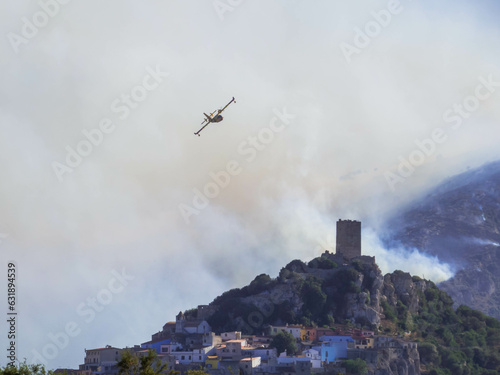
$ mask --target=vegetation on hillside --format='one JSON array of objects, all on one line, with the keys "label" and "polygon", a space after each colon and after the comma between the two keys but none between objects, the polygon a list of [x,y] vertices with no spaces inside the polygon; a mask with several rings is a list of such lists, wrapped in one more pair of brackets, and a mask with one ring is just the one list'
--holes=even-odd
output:
[{"label": "vegetation on hillside", "polygon": [[403,328],[414,328],[418,339],[420,340],[419,351],[422,363],[430,369],[429,374],[434,375],[491,375],[500,373],[500,322],[494,318],[485,315],[480,312],[462,305],[455,311],[452,307],[454,301],[445,293],[434,286],[419,294],[420,309],[418,314],[412,316],[412,327],[407,327],[408,321],[404,318],[406,313],[404,307],[398,312],[398,324]]},{"label": "vegetation on hillside", "polygon": [[347,371],[347,375],[364,375],[368,373],[368,367],[366,363],[366,362],[361,359],[357,358],[358,359],[354,359],[348,360],[343,362],[342,365],[346,370]]},{"label": "vegetation on hillside", "polygon": [[[307,264],[299,260],[294,260],[281,270],[278,278],[273,279],[266,275],[260,275],[247,287],[228,291],[214,301],[220,308],[208,321],[215,330],[241,330],[247,334],[261,332],[267,324],[304,324],[310,326],[332,326],[334,322],[345,322],[345,308],[348,294],[365,292],[367,296],[366,304],[373,305],[369,293],[375,280],[370,276],[370,265],[355,261],[350,267],[341,267],[325,257],[318,257]],[[425,292],[417,291],[419,304],[417,313],[411,313],[408,306],[401,300],[397,300],[396,305],[390,305],[384,297],[379,300],[385,316],[378,333],[403,337],[410,335],[409,338],[419,342],[419,351],[424,369],[431,375],[489,375],[500,373],[500,322],[479,312],[463,306],[454,311],[451,297],[427,280]],[[255,306],[241,302],[242,298],[271,291],[275,287],[284,284],[289,285],[300,298],[302,305],[300,310],[289,301],[285,301],[273,307],[269,314],[264,314]],[[329,270],[325,277],[317,277],[307,269]],[[259,314],[260,319],[257,325],[253,325],[249,317]],[[413,282],[424,281],[418,277],[413,277]],[[354,325],[362,329],[362,321]],[[375,328],[369,325],[363,328]]]}]

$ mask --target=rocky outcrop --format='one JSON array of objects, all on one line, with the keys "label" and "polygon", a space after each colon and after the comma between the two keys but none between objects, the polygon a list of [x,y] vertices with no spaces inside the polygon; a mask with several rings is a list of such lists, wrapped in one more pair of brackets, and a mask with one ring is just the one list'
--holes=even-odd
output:
[{"label": "rocky outcrop", "polygon": [[383,294],[389,304],[393,306],[396,306],[398,300],[405,305],[410,313],[414,314],[418,312],[419,300],[418,291],[425,292],[428,286],[428,282],[424,280],[417,278],[414,279],[409,273],[405,273],[401,271],[395,271],[394,273],[385,275],[384,278]]},{"label": "rocky outcrop", "polygon": [[347,307],[346,310],[346,318],[353,321],[358,322],[363,322],[372,325],[379,326],[381,319],[380,308],[370,306],[369,299],[369,294],[365,292],[362,292],[357,294],[351,293],[347,295],[346,302]]},{"label": "rocky outcrop", "polygon": [[[327,324],[332,321],[341,322],[348,320],[356,324],[374,328],[379,326],[384,316],[383,302],[399,311],[404,310],[411,314],[418,314],[419,302],[419,292],[425,292],[429,282],[400,271],[383,276],[373,257],[362,256],[348,261],[333,254],[326,252],[320,257],[306,264],[296,259],[280,271],[280,276],[276,279],[272,279],[267,276],[255,279],[248,287],[228,292],[227,298],[220,297],[210,305],[225,309],[227,299],[232,306],[239,305],[227,312],[219,311],[214,327],[228,330],[235,328],[229,324],[240,315],[240,320],[258,314],[261,325],[300,321],[304,317],[321,325]],[[326,268],[317,268],[318,263]],[[221,322],[225,326],[218,327]]]},{"label": "rocky outcrop", "polygon": [[295,283],[286,283],[284,284],[278,285],[268,291],[267,290],[256,295],[243,298],[241,300],[244,304],[255,306],[257,310],[266,315],[271,315],[275,307],[286,302],[290,305],[293,313],[298,314],[303,306],[303,302],[297,289]]},{"label": "rocky outcrop", "polygon": [[379,351],[377,366],[371,366],[369,374],[378,375],[420,375],[420,360],[418,350],[415,344],[415,347],[397,348],[391,348],[383,349]]}]

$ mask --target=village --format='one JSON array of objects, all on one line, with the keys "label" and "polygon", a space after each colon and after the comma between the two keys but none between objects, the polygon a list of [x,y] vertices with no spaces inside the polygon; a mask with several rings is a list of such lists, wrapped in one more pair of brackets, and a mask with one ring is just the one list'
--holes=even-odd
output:
[{"label": "village", "polygon": [[[417,343],[407,341],[396,337],[375,335],[374,331],[364,330],[342,325],[331,327],[308,327],[300,325],[267,326],[263,335],[243,335],[240,331],[224,332],[219,335],[214,333],[206,320],[194,319],[186,319],[183,313],[178,313],[175,322],[168,322],[163,326],[163,330],[153,335],[151,340],[130,348],[116,348],[108,345],[102,348],[86,349],[84,362],[76,372],[80,375],[116,375],[118,371],[117,363],[125,349],[137,355],[147,355],[150,350],[155,351],[158,360],[168,365],[168,370],[178,371],[183,374],[190,370],[203,370],[212,375],[231,375],[236,373],[246,375],[291,374],[309,375],[315,373],[331,372],[345,374],[345,370],[341,365],[344,360],[360,358],[368,364],[376,365],[379,360],[400,357],[406,350],[417,348]],[[273,338],[282,332],[290,333],[296,341],[297,353],[278,352],[276,348],[270,346]],[[204,311],[208,306],[198,306],[198,311]]]}]

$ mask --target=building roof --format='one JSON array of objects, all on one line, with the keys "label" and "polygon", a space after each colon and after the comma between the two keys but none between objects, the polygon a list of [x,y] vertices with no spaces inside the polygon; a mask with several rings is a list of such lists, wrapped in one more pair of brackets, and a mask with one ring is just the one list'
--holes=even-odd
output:
[{"label": "building roof", "polygon": [[122,349],[109,346],[108,346],[104,348],[89,349],[85,349],[86,352],[90,351],[94,351],[111,350],[122,350]]},{"label": "building roof", "polygon": [[356,335],[355,337],[353,334],[352,338],[356,340],[374,340],[374,337],[368,336],[360,336]]},{"label": "building roof", "polygon": [[167,345],[171,343],[171,339],[162,338],[158,338],[160,339],[152,340],[148,341],[141,344],[141,346],[144,345],[149,345],[159,343],[164,343],[164,345]]},{"label": "building roof", "polygon": [[276,325],[277,326],[271,325],[272,328],[284,329],[288,329],[290,328],[295,329],[299,328],[302,329],[302,326],[298,325],[283,325],[285,326],[281,325],[282,326]]},{"label": "building roof", "polygon": [[241,359],[240,361],[245,362],[249,362],[256,359],[260,359],[262,357],[255,356],[257,357],[249,357]]}]

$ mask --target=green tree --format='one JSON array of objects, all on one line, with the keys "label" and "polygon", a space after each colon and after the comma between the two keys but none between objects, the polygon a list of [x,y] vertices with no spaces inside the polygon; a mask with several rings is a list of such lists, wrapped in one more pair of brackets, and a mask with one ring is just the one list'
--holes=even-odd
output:
[{"label": "green tree", "polygon": [[343,367],[345,367],[348,375],[363,375],[367,374],[368,370],[368,367],[365,361],[359,358],[358,358],[354,360],[348,360],[343,362]]},{"label": "green tree", "polygon": [[[120,375],[158,375],[163,374],[167,368],[167,363],[161,363],[161,360],[157,358],[156,352],[150,348],[146,356],[137,356],[136,354],[132,354],[129,350],[122,352],[121,358],[118,362],[117,365]],[[174,371],[171,371],[171,375],[173,375]]]},{"label": "green tree", "polygon": [[278,355],[286,350],[287,355],[294,355],[297,350],[296,340],[293,335],[287,332],[281,332],[274,336],[269,346],[277,349]]},{"label": "green tree", "polygon": [[8,365],[3,368],[0,367],[0,375],[54,375],[54,372],[51,370],[47,371],[43,365],[37,364],[27,364],[25,359],[23,362],[16,366]]},{"label": "green tree", "polygon": [[314,317],[316,315],[320,314],[325,304],[327,299],[327,295],[322,291],[320,282],[316,280],[308,279],[303,285],[301,290],[302,298],[304,302],[302,309],[305,315],[310,314]]},{"label": "green tree", "polygon": [[418,350],[422,363],[427,364],[434,364],[439,365],[441,360],[436,346],[434,344],[427,342],[423,342],[418,345]]}]

